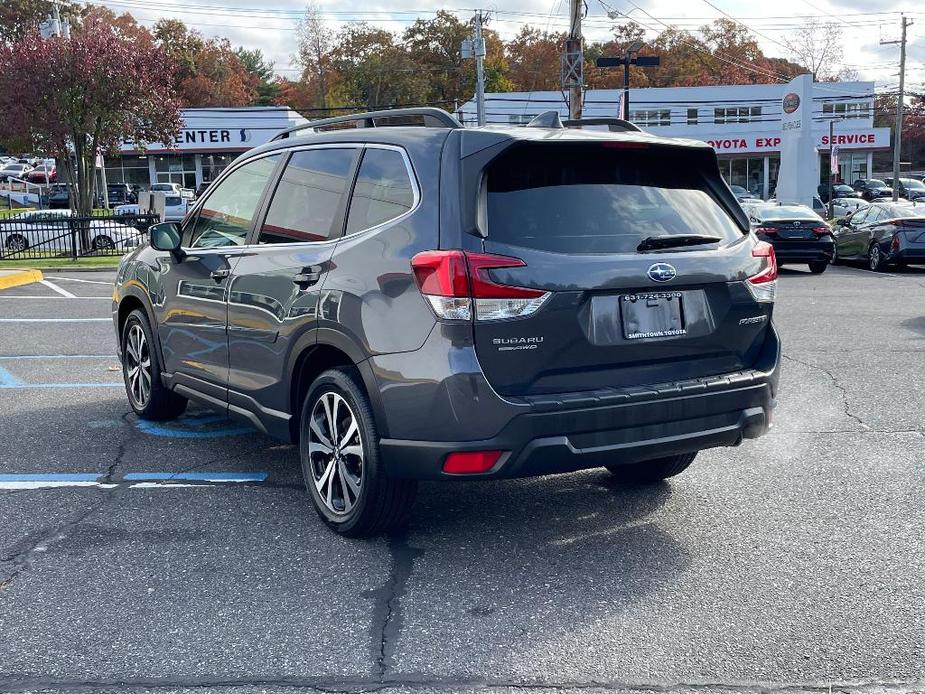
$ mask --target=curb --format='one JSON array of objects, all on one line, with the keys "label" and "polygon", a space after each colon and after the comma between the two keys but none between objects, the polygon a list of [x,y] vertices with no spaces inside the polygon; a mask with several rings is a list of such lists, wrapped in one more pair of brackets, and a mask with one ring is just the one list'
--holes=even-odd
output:
[{"label": "curb", "polygon": [[18,269],[16,270],[0,270],[0,289],[4,289],[9,288],[26,285],[41,281],[43,277],[42,271],[31,269]]},{"label": "curb", "polygon": [[79,267],[69,268],[60,266],[43,268],[42,267],[36,268],[43,273],[73,273],[96,272],[114,272],[118,270],[118,265],[113,265],[111,266],[89,267]]}]

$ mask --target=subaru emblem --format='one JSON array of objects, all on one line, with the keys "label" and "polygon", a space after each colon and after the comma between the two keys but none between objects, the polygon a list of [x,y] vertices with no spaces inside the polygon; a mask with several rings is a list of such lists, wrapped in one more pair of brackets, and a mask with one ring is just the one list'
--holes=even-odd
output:
[{"label": "subaru emblem", "polygon": [[647,273],[650,279],[656,282],[666,282],[675,278],[677,274],[676,270],[672,265],[665,263],[657,263],[649,266]]}]

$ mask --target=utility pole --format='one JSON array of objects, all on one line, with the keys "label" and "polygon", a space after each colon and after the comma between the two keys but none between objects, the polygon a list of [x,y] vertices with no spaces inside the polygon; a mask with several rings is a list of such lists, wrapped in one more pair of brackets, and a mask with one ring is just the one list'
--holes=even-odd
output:
[{"label": "utility pole", "polygon": [[473,35],[461,43],[461,57],[465,59],[474,58],[476,62],[476,90],[477,122],[480,127],[486,125],[485,99],[484,59],[486,55],[485,43],[482,34],[483,23],[488,20],[483,15],[481,10],[477,10],[473,20],[474,28]]},{"label": "utility pole", "polygon": [[583,53],[582,20],[584,9],[583,0],[570,0],[570,27],[569,36],[566,42],[565,67],[565,81],[569,91],[569,120],[581,120],[583,111],[583,66],[584,62]]},{"label": "utility pole", "polygon": [[907,29],[913,22],[901,14],[901,37],[899,41],[881,41],[881,45],[900,44],[899,82],[896,112],[896,120],[894,138],[893,167],[893,201],[898,201],[899,191],[900,159],[902,139],[902,124],[904,101],[904,85],[907,38]]}]

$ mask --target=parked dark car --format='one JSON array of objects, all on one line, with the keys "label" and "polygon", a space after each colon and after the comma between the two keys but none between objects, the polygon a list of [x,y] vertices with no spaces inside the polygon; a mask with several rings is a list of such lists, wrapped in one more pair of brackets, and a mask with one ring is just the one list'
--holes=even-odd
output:
[{"label": "parked dark car", "polygon": [[[833,185],[832,192],[833,199],[848,198],[862,198],[861,194],[849,185],[841,183]],[[828,203],[828,184],[822,184],[818,186],[818,194],[821,201],[826,204]]]},{"label": "parked dark car", "polygon": [[854,183],[853,188],[866,200],[870,201],[879,197],[887,197],[892,196],[893,192],[892,188],[883,181],[878,179],[860,179]]},{"label": "parked dark car", "polygon": [[138,200],[133,198],[133,192],[129,185],[124,184],[107,184],[107,190],[109,207],[113,208],[119,205],[130,204]]},{"label": "parked dark car", "polygon": [[882,271],[891,266],[903,267],[909,264],[925,264],[925,204],[901,203],[874,203],[841,221],[835,236],[835,262],[848,261],[864,261],[872,271]]},{"label": "parked dark car", "polygon": [[57,184],[50,186],[47,197],[47,206],[54,209],[62,209],[70,207],[70,194],[68,185],[64,184]]},{"label": "parked dark car", "polygon": [[[898,178],[898,190],[899,196],[908,200],[917,200],[920,198],[925,198],[925,184],[921,181],[911,178]],[[894,183],[892,178],[888,178],[884,180],[889,186],[894,187]]]},{"label": "parked dark car", "polygon": [[832,258],[834,244],[831,229],[818,213],[802,205],[779,205],[781,206],[758,207],[752,209],[751,214],[752,227],[758,238],[773,245],[779,265],[790,264],[808,264],[810,271],[818,275],[825,271]]},{"label": "parked dark car", "polygon": [[[112,307],[129,403],[140,418],[169,419],[182,412],[189,398],[250,422],[261,431],[298,443],[305,484],[319,516],[340,533],[365,536],[405,521],[419,479],[448,480],[510,478],[604,466],[622,481],[653,482],[682,472],[704,448],[736,445],[767,431],[776,396],[781,348],[772,320],[777,273],[773,247],[750,234],[747,218],[722,180],[714,150],[705,144],[632,132],[581,131],[557,127],[467,128],[439,109],[406,109],[334,118],[295,128],[244,154],[222,173],[182,222],[152,226],[151,245],[126,256],[117,273]],[[395,116],[425,124],[385,127]],[[318,130],[357,120],[367,127]]]}]

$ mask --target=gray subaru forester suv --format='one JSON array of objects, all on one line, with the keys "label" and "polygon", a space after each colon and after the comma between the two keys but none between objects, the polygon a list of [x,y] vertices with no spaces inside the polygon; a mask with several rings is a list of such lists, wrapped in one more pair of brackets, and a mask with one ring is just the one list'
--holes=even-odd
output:
[{"label": "gray subaru forester suv", "polygon": [[407,109],[316,121],[283,133],[229,165],[181,223],[152,226],[149,244],[126,256],[117,273],[113,309],[129,403],[139,418],[177,418],[190,399],[246,421],[269,435],[297,443],[307,490],[319,515],[336,531],[356,537],[395,528],[407,519],[419,479],[461,480],[518,477],[604,467],[624,482],[655,482],[683,471],[703,448],[735,445],[768,431],[777,388],[781,347],[771,319],[778,271],[772,247],[750,235],[748,220],[720,176],[714,151],[702,143],[653,137],[623,122],[620,133],[562,126],[557,117],[541,119],[530,127],[468,128],[438,109]]}]

